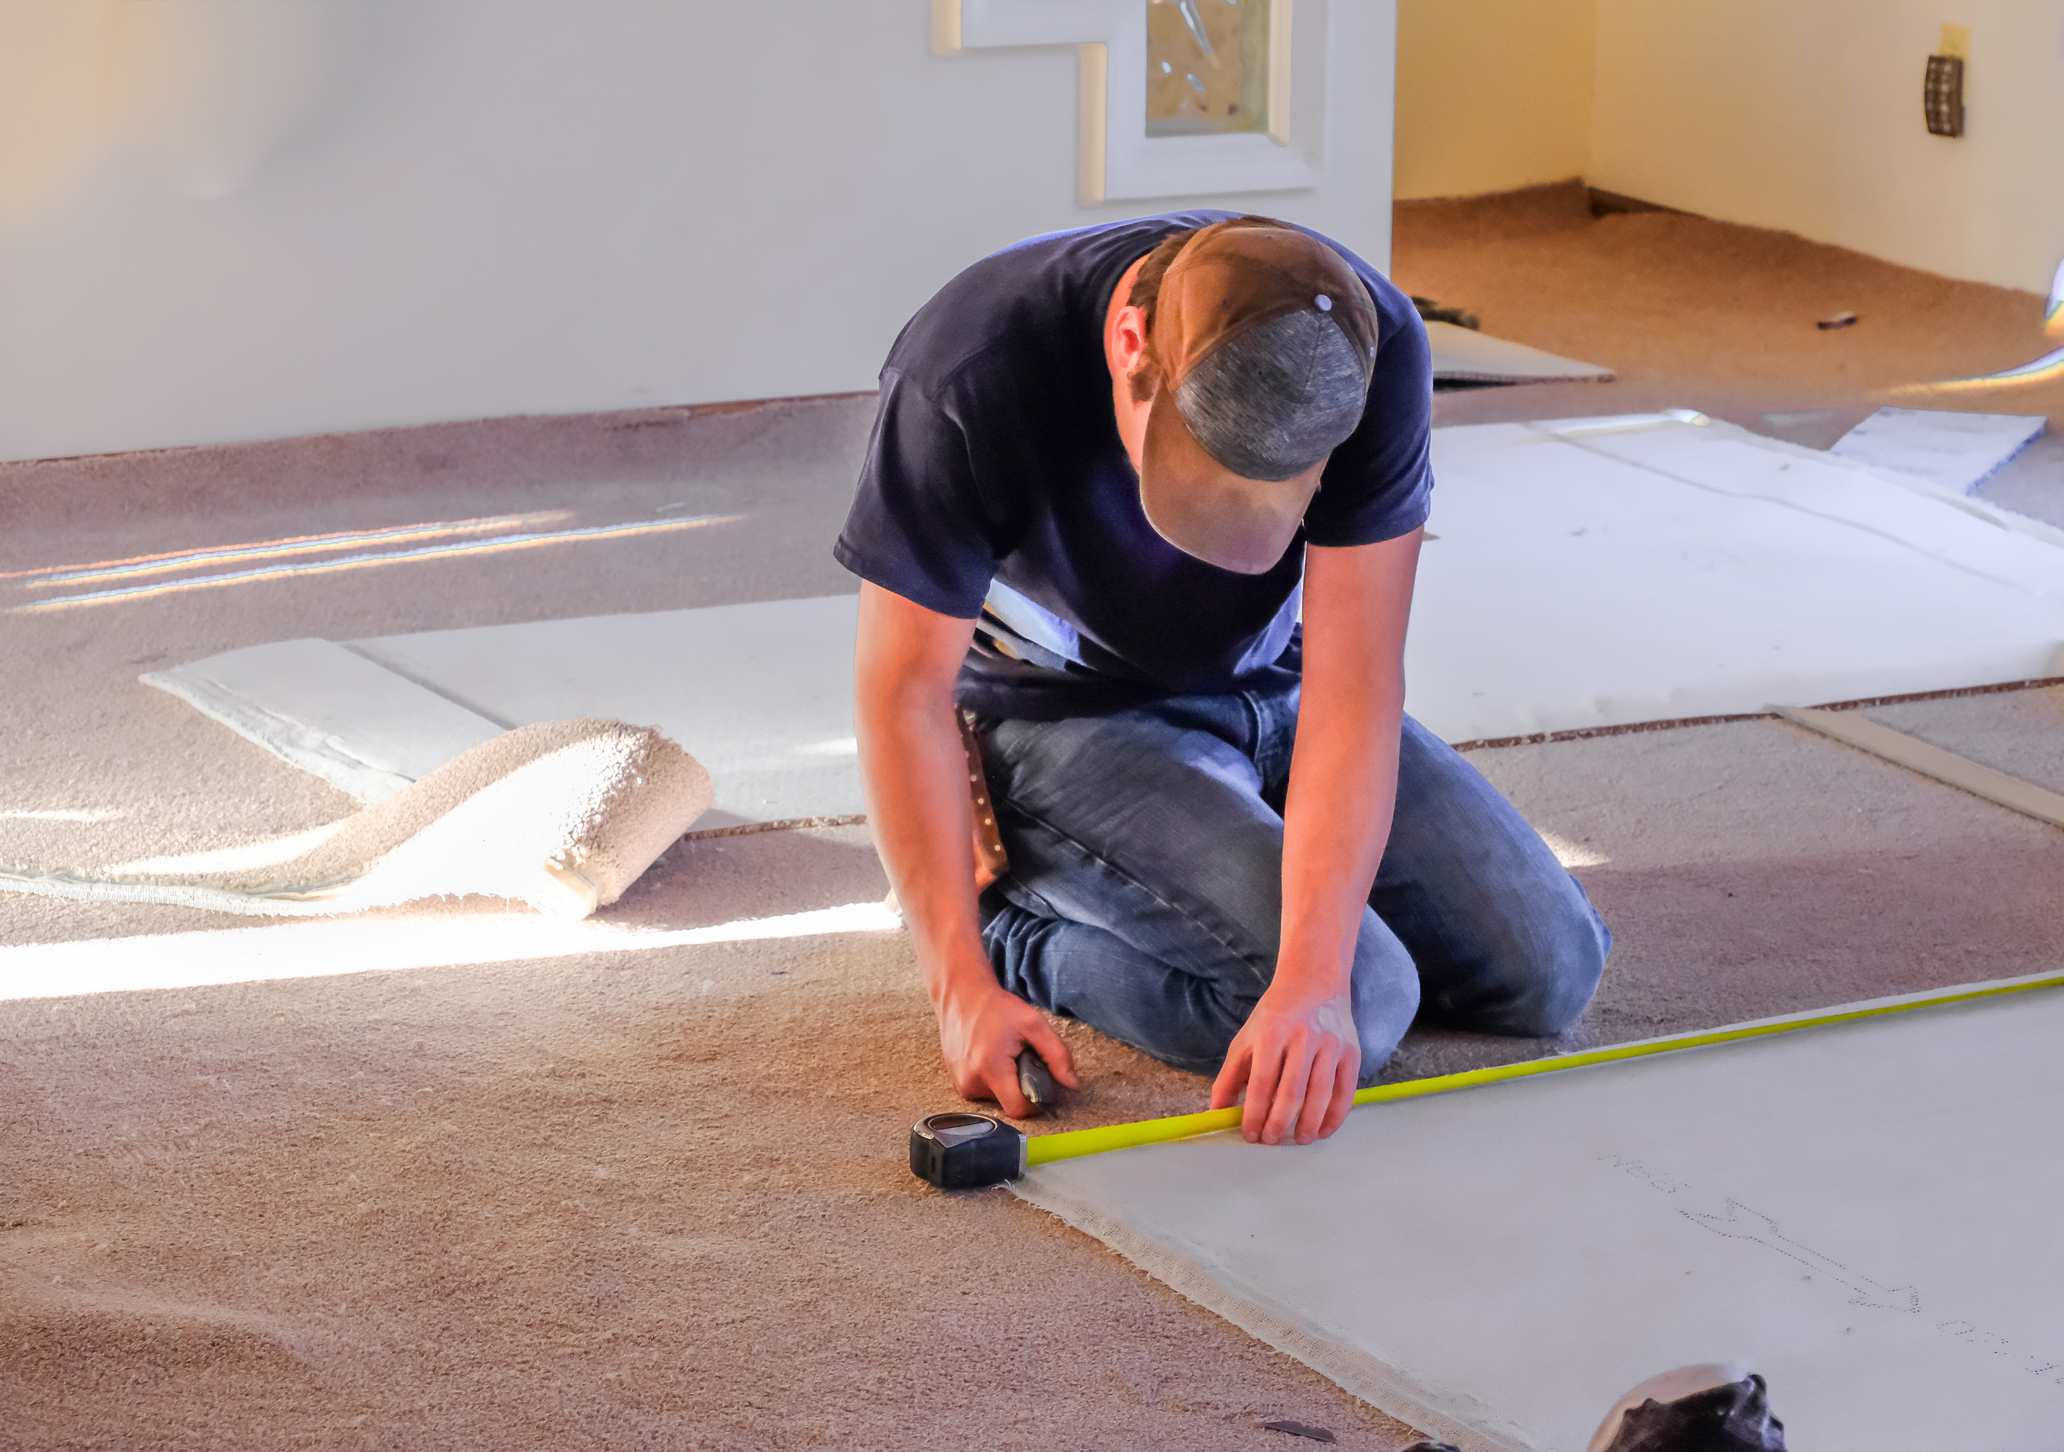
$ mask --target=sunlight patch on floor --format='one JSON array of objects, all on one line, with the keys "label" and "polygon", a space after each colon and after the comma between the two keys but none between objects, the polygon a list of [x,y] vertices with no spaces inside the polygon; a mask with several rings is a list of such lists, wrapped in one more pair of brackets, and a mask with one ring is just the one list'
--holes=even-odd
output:
[{"label": "sunlight patch on floor", "polygon": [[410,919],[343,919],[70,942],[0,947],[0,1000],[216,985],[381,971],[492,964],[747,941],[890,931],[901,925],[879,900],[689,929],[627,929],[591,922],[562,923],[537,914]]},{"label": "sunlight patch on floor", "polygon": [[1609,864],[1611,858],[1586,845],[1573,842],[1557,834],[1540,829],[1539,835],[1554,853],[1559,863],[1566,868],[1598,866]]},{"label": "sunlight patch on floor", "polygon": [[354,554],[339,559],[280,565],[47,598],[12,607],[6,614],[35,613],[159,597],[165,594],[408,563],[508,552],[573,542],[587,542],[669,532],[735,522],[743,515],[647,521],[555,531],[509,534],[467,542],[432,545],[395,551]]},{"label": "sunlight patch on floor", "polygon": [[170,552],[14,573],[0,577],[27,579],[26,589],[174,572],[184,569],[258,559],[329,552],[342,549],[477,534],[558,523],[571,517],[571,510],[556,510],[455,521],[442,521],[374,530],[291,537],[184,552]]}]

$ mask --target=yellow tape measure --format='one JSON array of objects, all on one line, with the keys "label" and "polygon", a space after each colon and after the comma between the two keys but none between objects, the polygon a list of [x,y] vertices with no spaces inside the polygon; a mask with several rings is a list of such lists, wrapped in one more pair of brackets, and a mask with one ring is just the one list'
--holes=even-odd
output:
[{"label": "yellow tape measure", "polygon": [[[2064,985],[2064,972],[1954,989],[1712,1031],[1670,1037],[1363,1089],[1353,1097],[1356,1105],[1405,1099],[1572,1069],[1866,1019],[1912,1010]],[[1023,1156],[1028,1166],[1237,1128],[1244,1110],[1234,1108],[1030,1137]]]}]

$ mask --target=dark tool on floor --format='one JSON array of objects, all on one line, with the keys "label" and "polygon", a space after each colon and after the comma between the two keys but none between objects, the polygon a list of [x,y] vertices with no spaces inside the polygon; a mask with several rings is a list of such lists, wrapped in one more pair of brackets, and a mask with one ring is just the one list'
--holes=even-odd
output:
[{"label": "dark tool on floor", "polygon": [[1027,1137],[1014,1126],[990,1116],[965,1112],[953,1112],[930,1115],[913,1126],[910,1139],[910,1163],[913,1173],[937,1187],[950,1190],[988,1187],[1020,1176],[1025,1172]]},{"label": "dark tool on floor", "polygon": [[1016,1058],[1016,1072],[1020,1090],[1031,1106],[1029,1117],[1039,1117],[1060,1103],[1061,1091],[1041,1056],[1028,1046]]},{"label": "dark tool on floor", "polygon": [[1445,306],[1432,299],[1414,295],[1410,299],[1423,321],[1442,322],[1474,331],[1480,331],[1480,320],[1476,315],[1458,307]]},{"label": "dark tool on floor", "polygon": [[[1310,1440],[1329,1444],[1338,1442],[1332,1430],[1288,1419],[1281,1419],[1260,1423],[1263,1429]],[[1418,1452],[1418,1448],[1426,1448],[1432,1444],[1420,1443],[1414,1448],[1407,1448],[1404,1452]]]}]

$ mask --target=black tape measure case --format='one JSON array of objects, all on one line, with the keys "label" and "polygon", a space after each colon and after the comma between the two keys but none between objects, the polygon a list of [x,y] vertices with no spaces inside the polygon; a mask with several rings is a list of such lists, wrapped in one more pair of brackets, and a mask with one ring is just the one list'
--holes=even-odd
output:
[{"label": "black tape measure case", "polygon": [[914,1174],[941,1189],[986,1188],[1022,1176],[1026,1169],[1027,1137],[1014,1126],[986,1115],[963,1112],[930,1115],[913,1126],[910,1138],[910,1165]]}]

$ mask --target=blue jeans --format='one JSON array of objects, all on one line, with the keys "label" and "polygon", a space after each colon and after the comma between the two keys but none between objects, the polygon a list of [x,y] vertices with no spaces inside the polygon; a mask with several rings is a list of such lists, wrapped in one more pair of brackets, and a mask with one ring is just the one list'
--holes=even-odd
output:
[{"label": "blue jeans", "polygon": [[[1046,722],[980,719],[977,724],[1011,873],[983,896],[983,937],[1002,986],[1042,1008],[1084,1022],[1179,1069],[1215,1074],[1237,1031],[1272,978],[1281,933],[1282,816],[1300,693],[1288,690],[1176,697],[1113,715]],[[1404,720],[1395,820],[1356,943],[1351,982],[1365,1084],[1389,1057],[1417,1013],[1444,1026],[1532,1038],[1560,1033],[1590,1001],[1612,939],[1581,888],[1512,805],[1457,753],[1408,717]]]}]

